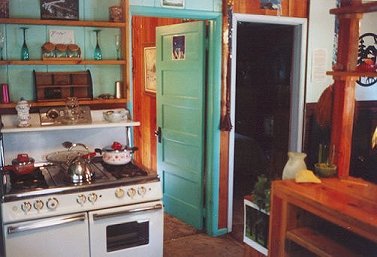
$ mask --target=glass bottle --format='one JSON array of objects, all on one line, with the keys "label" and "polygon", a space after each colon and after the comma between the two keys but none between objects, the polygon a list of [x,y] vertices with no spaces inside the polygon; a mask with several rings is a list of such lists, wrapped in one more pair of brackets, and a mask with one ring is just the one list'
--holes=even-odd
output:
[{"label": "glass bottle", "polygon": [[305,159],[307,155],[305,153],[299,152],[288,152],[288,160],[283,170],[282,179],[294,179],[296,175],[297,172],[302,170],[306,170],[307,168],[306,164],[304,160]]},{"label": "glass bottle", "polygon": [[101,49],[99,45],[99,34],[100,30],[94,30],[94,31],[96,34],[96,46],[94,52],[94,60],[102,60],[102,53]]},{"label": "glass bottle", "polygon": [[29,52],[26,42],[26,30],[29,28],[25,27],[24,27],[19,28],[23,30],[23,44],[21,50],[21,60],[29,60]]}]

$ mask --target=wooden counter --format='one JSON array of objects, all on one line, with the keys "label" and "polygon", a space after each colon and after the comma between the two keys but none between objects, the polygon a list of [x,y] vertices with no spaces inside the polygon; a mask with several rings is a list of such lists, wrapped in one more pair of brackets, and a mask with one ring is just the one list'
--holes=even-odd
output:
[{"label": "wooden counter", "polygon": [[269,236],[269,256],[273,257],[292,256],[324,256],[328,257],[377,256],[377,186],[364,181],[351,178],[345,179],[332,178],[330,179],[323,179],[321,184],[296,183],[292,180],[276,181],[272,182]]}]

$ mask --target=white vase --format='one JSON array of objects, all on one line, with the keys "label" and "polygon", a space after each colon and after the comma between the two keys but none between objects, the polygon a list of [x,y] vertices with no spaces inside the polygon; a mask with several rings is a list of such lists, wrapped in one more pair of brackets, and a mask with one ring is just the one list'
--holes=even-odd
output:
[{"label": "white vase", "polygon": [[307,169],[306,164],[304,160],[307,155],[305,153],[297,152],[288,152],[288,160],[283,170],[282,179],[294,179],[298,171]]}]

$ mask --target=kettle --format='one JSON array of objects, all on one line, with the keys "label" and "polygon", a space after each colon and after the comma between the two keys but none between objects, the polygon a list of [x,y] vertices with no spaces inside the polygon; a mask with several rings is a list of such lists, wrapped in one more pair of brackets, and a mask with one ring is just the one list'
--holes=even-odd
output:
[{"label": "kettle", "polygon": [[75,183],[90,182],[92,179],[94,174],[90,163],[90,157],[94,154],[92,153],[84,155],[80,156],[77,156],[68,163],[68,174],[71,179],[72,182]]}]

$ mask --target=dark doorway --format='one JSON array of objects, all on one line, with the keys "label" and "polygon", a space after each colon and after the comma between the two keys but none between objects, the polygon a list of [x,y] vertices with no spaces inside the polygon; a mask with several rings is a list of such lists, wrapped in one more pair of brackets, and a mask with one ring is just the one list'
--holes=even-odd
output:
[{"label": "dark doorway", "polygon": [[292,81],[291,76],[294,33],[294,26],[274,24],[239,22],[237,26],[237,46],[235,118],[234,168],[233,217],[233,233],[238,239],[243,228],[240,224],[243,220],[243,207],[243,197],[251,193],[259,175],[264,175],[271,179],[280,178],[287,159],[289,140],[289,126],[290,122]]}]

